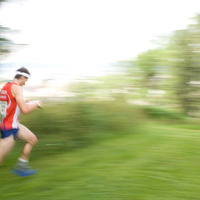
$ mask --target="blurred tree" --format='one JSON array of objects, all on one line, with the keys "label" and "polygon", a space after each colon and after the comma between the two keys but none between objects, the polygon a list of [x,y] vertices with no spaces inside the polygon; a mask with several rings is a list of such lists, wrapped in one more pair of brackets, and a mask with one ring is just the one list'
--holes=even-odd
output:
[{"label": "blurred tree", "polygon": [[197,110],[199,108],[200,96],[200,75],[199,77],[200,71],[200,15],[197,15],[194,19],[194,23],[188,26],[188,28],[184,30],[175,31],[171,38],[169,45],[170,53],[170,61],[169,63],[172,67],[172,89],[176,97],[180,103],[182,110],[187,114]]},{"label": "blurred tree", "polygon": [[4,2],[7,0],[0,0],[0,7],[3,1]]},{"label": "blurred tree", "polygon": [[11,48],[14,44],[11,40],[7,39],[4,35],[4,33],[9,31],[10,29],[7,28],[0,25],[0,60],[2,60],[9,52],[10,54]]},{"label": "blurred tree", "polygon": [[[11,52],[11,49],[14,44],[12,41],[7,38],[6,38],[5,34],[11,31],[10,29],[1,25],[0,26],[0,61],[9,53]],[[0,8],[2,5],[2,3],[7,1],[9,0],[0,0]]]},{"label": "blurred tree", "polygon": [[127,76],[130,78],[126,79],[126,80],[130,81],[133,85],[134,88],[138,88],[140,89],[141,97],[146,98],[148,94],[149,90],[150,90],[154,89],[159,90],[163,89],[162,84],[163,84],[164,76],[168,73],[168,69],[167,52],[166,48],[158,48],[156,49],[152,49],[142,53],[138,55],[138,56],[135,60],[122,63],[120,64],[122,65],[126,68]]},{"label": "blurred tree", "polygon": [[167,91],[170,96],[168,96],[168,99],[172,98],[174,103],[178,103],[184,113],[189,114],[194,111],[196,112],[200,107],[200,62],[200,15],[197,15],[193,20],[195,21],[184,30],[179,30],[175,31],[172,35],[168,37],[162,38],[162,43],[159,48],[149,50],[138,55],[136,59],[132,61],[125,61],[122,65],[126,67],[127,71],[127,76],[132,77],[131,79],[134,86],[139,88],[145,98],[147,98],[148,90],[153,89],[159,89]]},{"label": "blurred tree", "polygon": [[155,76],[161,74],[162,72],[165,68],[165,56],[164,58],[165,53],[165,49],[159,49],[159,48],[157,49],[149,50],[139,55],[136,60],[136,63],[139,68],[139,76],[141,79],[141,87],[148,89],[156,86],[152,80],[155,80]]}]

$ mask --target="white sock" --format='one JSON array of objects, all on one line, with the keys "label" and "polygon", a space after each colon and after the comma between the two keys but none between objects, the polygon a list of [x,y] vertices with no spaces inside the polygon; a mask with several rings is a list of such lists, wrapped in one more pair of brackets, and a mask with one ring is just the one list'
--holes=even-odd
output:
[{"label": "white sock", "polygon": [[25,160],[21,158],[18,158],[19,161],[24,162],[28,162],[28,160]]}]

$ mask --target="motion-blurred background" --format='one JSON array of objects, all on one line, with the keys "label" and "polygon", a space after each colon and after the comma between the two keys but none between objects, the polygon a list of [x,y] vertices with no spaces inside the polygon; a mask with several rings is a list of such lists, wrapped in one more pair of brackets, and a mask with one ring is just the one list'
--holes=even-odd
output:
[{"label": "motion-blurred background", "polygon": [[12,176],[9,172],[24,144],[18,141],[15,149],[10,154],[0,168],[0,195],[3,200],[18,199],[94,200],[98,199],[107,200],[163,200],[199,200],[200,130],[199,120],[200,114],[200,2],[196,0],[139,0],[0,0],[0,86],[13,78],[16,70],[24,65],[31,73],[31,77],[24,89],[24,95],[27,100],[40,99],[44,102],[45,109],[35,111],[29,115],[21,116],[21,121],[37,135],[39,142],[32,152],[31,161],[34,168],[39,168],[40,172],[35,176],[24,179]]}]

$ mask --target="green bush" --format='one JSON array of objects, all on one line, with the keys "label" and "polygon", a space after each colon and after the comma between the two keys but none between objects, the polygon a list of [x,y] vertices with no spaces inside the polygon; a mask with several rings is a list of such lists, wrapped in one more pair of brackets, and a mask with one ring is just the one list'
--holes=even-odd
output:
[{"label": "green bush", "polygon": [[101,139],[102,138],[109,137],[120,133],[124,134],[132,132],[133,128],[136,128],[137,120],[137,116],[134,107],[124,104],[105,102],[101,103],[83,102],[73,102],[67,103],[62,104],[54,104],[46,106],[44,110],[37,110],[30,114],[25,116],[21,116],[21,123],[25,124],[29,128],[37,135],[40,137],[45,137],[54,138],[54,142],[57,134],[57,141],[60,141],[70,143],[70,142],[76,145],[88,144],[92,141]]},{"label": "green bush", "polygon": [[167,109],[165,109],[157,107],[147,106],[146,106],[142,107],[143,112],[148,116],[147,117],[156,119],[160,120],[158,119],[176,120],[183,120],[187,117],[182,114],[182,113],[175,111]]}]

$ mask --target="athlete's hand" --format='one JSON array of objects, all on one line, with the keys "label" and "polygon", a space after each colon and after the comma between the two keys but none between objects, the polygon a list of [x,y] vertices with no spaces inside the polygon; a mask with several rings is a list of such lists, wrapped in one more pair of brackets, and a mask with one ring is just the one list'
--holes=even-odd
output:
[{"label": "athlete's hand", "polygon": [[36,100],[38,101],[33,101],[37,104],[38,108],[43,109],[43,105],[42,101]]}]

